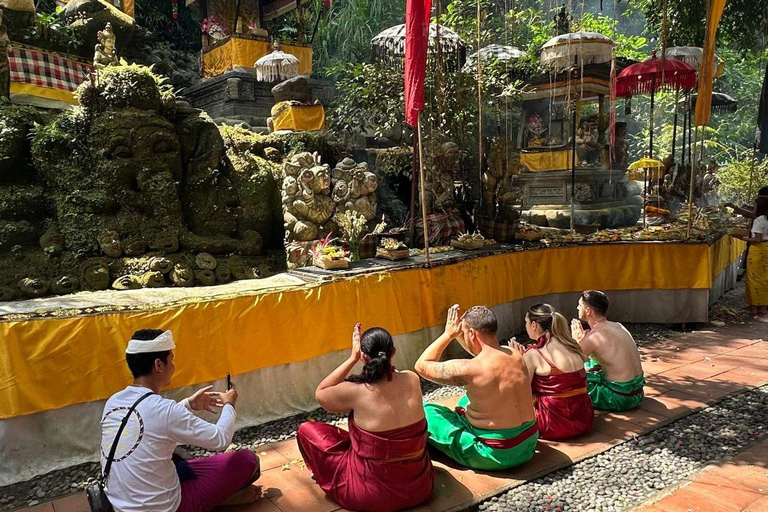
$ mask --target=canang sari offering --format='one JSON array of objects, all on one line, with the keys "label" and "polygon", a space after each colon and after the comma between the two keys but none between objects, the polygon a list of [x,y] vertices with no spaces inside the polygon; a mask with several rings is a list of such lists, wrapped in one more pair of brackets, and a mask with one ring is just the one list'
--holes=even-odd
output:
[{"label": "canang sari offering", "polygon": [[427,437],[426,419],[412,425],[384,432],[369,432],[358,427],[350,413],[349,422],[349,433],[337,427],[322,423],[307,422],[300,426],[297,437],[298,445],[307,466],[324,492],[333,500],[346,509],[373,512],[390,512],[414,506],[426,501],[431,495],[435,478],[435,473],[426,449]]}]

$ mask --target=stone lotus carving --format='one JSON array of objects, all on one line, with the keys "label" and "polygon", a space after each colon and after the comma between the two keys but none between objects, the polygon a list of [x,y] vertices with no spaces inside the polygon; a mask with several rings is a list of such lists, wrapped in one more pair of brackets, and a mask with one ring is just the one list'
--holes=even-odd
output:
[{"label": "stone lotus carving", "polygon": [[216,284],[216,276],[213,270],[205,269],[195,271],[195,278],[204,286],[210,286]]},{"label": "stone lotus carving", "polygon": [[304,152],[296,155],[283,164],[283,168],[285,175],[282,186],[282,198],[284,222],[288,241],[298,240],[303,241],[313,240],[322,236],[327,232],[326,224],[334,214],[334,204],[330,196],[331,175],[329,165],[321,165],[319,154]]},{"label": "stone lotus carving", "polygon": [[82,280],[88,289],[93,290],[104,290],[110,287],[110,275],[109,268],[103,260],[98,258],[92,258],[83,263],[81,270],[82,270]]},{"label": "stone lotus carving", "polygon": [[96,44],[93,62],[95,68],[98,69],[108,66],[118,65],[119,61],[116,52],[116,38],[111,23],[107,22],[103,30],[97,33],[98,44]]},{"label": "stone lotus carving", "polygon": [[344,158],[332,171],[333,183],[333,198],[338,214],[351,210],[358,212],[368,221],[372,220],[376,217],[377,209],[377,197],[375,192],[378,188],[378,179],[376,175],[368,170],[367,162],[358,164],[350,158]]},{"label": "stone lotus carving", "polygon": [[51,281],[50,290],[54,295],[62,295],[75,292],[79,289],[80,284],[78,278],[71,276],[61,276],[63,277],[56,278]]},{"label": "stone lotus carving", "polygon": [[47,280],[40,278],[31,278],[27,277],[20,280],[18,284],[22,294],[26,298],[34,298],[44,296],[49,290],[49,283]]}]

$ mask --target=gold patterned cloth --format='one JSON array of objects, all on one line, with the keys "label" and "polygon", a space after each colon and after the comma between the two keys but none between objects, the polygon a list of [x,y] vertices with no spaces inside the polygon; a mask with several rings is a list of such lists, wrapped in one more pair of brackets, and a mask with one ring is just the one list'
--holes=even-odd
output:
[{"label": "gold patterned cloth", "polygon": [[289,106],[278,115],[274,120],[274,130],[313,131],[321,130],[326,128],[325,115],[324,108],[320,105],[313,105],[311,106]]},{"label": "gold patterned cloth", "polygon": [[[212,49],[205,52],[203,58],[203,76],[207,78],[217,76],[236,67],[253,68],[255,61],[272,52],[271,42],[244,38],[234,36]],[[298,58],[299,62],[299,74],[308,75],[312,72],[312,47],[288,45],[281,45],[281,50]]]},{"label": "gold patterned cloth", "polygon": [[747,262],[746,285],[745,297],[748,304],[754,306],[768,306],[768,242],[750,244]]}]

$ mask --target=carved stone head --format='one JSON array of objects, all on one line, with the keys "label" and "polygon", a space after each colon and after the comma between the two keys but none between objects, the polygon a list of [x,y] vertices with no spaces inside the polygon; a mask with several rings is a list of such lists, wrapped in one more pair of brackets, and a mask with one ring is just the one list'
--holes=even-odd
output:
[{"label": "carved stone head", "polygon": [[76,277],[70,276],[61,276],[63,277],[56,278],[51,281],[50,289],[52,293],[58,295],[62,295],[72,293],[79,289],[79,281]]},{"label": "carved stone head", "polygon": [[171,273],[171,278],[176,286],[185,287],[193,286],[195,281],[195,272],[189,264],[185,262],[180,262],[175,265],[173,270]]},{"label": "carved stone head", "polygon": [[86,261],[82,267],[82,275],[83,281],[88,289],[95,290],[103,290],[108,288],[110,284],[110,276],[109,269],[105,262],[98,258],[94,258]]},{"label": "carved stone head", "polygon": [[120,257],[123,252],[122,245],[118,234],[114,231],[105,231],[99,236],[98,241],[101,250],[108,256],[114,258]]},{"label": "carved stone head", "polygon": [[118,278],[113,282],[112,287],[117,290],[125,290],[138,289],[142,287],[140,279],[137,276],[130,274],[124,275]]},{"label": "carved stone head", "polygon": [[52,226],[40,237],[39,241],[41,247],[46,254],[53,255],[58,255],[62,253],[64,248],[63,240],[56,227]]}]

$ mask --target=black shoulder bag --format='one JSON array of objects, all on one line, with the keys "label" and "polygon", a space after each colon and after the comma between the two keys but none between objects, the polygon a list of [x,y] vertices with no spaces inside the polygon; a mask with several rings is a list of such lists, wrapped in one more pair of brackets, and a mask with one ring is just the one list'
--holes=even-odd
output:
[{"label": "black shoulder bag", "polygon": [[113,512],[113,508],[105,492],[106,483],[108,478],[120,437],[132,413],[139,404],[148,397],[155,393],[149,392],[140,397],[129,409],[125,417],[124,417],[118,430],[109,454],[106,460],[104,470],[97,483],[87,486],[86,493],[89,505],[92,512]]}]

